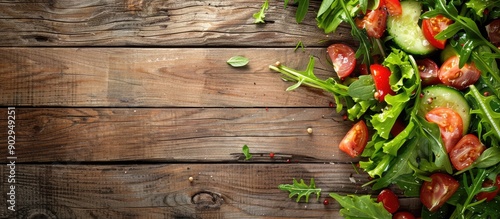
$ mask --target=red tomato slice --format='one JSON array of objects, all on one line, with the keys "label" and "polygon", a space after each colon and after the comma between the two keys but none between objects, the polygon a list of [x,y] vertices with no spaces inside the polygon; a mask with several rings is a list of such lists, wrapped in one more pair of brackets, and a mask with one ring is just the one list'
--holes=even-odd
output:
[{"label": "red tomato slice", "polygon": [[424,181],[421,187],[420,194],[420,199],[423,205],[426,206],[429,211],[433,212],[439,209],[457,190],[459,186],[459,182],[449,175],[444,173],[435,173],[430,176],[431,181]]},{"label": "red tomato slice", "polygon": [[425,116],[426,120],[437,124],[439,128],[441,133],[441,137],[448,153],[452,150],[452,149],[462,137],[463,128],[463,124],[461,116],[456,112],[449,108],[438,107],[429,111]]},{"label": "red tomato slice", "polygon": [[405,211],[401,211],[403,212],[399,212],[393,215],[393,219],[415,219],[415,217],[412,213]]},{"label": "red tomato slice", "polygon": [[482,153],[486,148],[474,134],[467,134],[461,138],[457,144],[453,147],[449,154],[452,163],[456,170],[462,170],[466,168],[472,164]]},{"label": "red tomato slice", "polygon": [[438,73],[438,77],[443,84],[454,87],[460,90],[467,88],[470,85],[475,83],[479,79],[481,72],[475,67],[474,63],[469,64],[467,63],[461,68],[459,70],[459,56],[453,56],[446,60],[442,65]]},{"label": "red tomato slice", "polygon": [[387,68],[379,64],[373,64],[370,66],[370,70],[373,77],[376,89],[377,90],[374,96],[380,101],[384,101],[384,97],[388,94],[394,95],[396,93],[390,88],[389,78],[391,74],[390,70]]},{"label": "red tomato slice", "polygon": [[377,202],[379,202],[383,203],[384,208],[390,213],[392,214],[396,212],[399,209],[400,205],[398,197],[389,189],[383,189],[379,194],[377,197]]},{"label": "red tomato slice", "polygon": [[349,130],[342,140],[339,145],[339,149],[344,152],[346,153],[353,158],[359,156],[363,151],[367,144],[369,135],[367,126],[363,120],[358,121],[360,122],[355,123],[353,127]]},{"label": "red tomato slice", "polygon": [[439,68],[435,62],[428,58],[424,58],[426,59],[418,60],[416,62],[418,66],[419,72],[419,74],[423,85],[426,86],[437,84],[441,82],[438,77]]},{"label": "red tomato slice", "polygon": [[356,61],[355,52],[352,48],[344,44],[332,44],[327,48],[327,52],[329,55],[332,61],[335,72],[337,73],[339,78],[344,78],[350,75],[353,71],[356,65]]},{"label": "red tomato slice", "polygon": [[440,49],[444,49],[445,48],[446,40],[439,40],[435,39],[435,36],[445,29],[454,22],[450,19],[441,15],[436,15],[438,16],[427,19],[423,19],[422,24],[422,30],[425,37],[429,42],[432,45]]},{"label": "red tomato slice", "polygon": [[487,180],[482,184],[483,188],[487,187],[496,186],[496,188],[494,191],[488,192],[481,192],[476,196],[476,200],[481,200],[486,199],[486,201],[490,201],[494,199],[496,197],[500,190],[500,175],[497,175],[495,184],[492,180]]},{"label": "red tomato slice", "polygon": [[379,9],[372,10],[368,10],[362,20],[356,20],[357,27],[361,29],[366,29],[368,36],[375,38],[380,38],[384,33],[386,29],[387,12],[381,8],[377,8]]},{"label": "red tomato slice", "polygon": [[402,8],[399,0],[386,0],[384,1],[385,7],[389,15],[394,16],[401,15],[402,13]]}]

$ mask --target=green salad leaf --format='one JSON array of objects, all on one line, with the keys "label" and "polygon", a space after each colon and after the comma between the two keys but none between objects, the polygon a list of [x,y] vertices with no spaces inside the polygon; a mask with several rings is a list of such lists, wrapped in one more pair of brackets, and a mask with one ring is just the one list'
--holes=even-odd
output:
[{"label": "green salad leaf", "polygon": [[351,195],[343,196],[336,193],[330,193],[329,195],[337,201],[343,207],[340,211],[341,216],[347,219],[364,219],[368,218],[377,219],[391,219],[393,215],[386,210],[381,202],[377,202],[368,195],[359,196]]},{"label": "green salad leaf", "polygon": [[249,59],[243,56],[234,56],[227,60],[227,62],[228,64],[234,67],[241,67],[245,66],[249,63]]},{"label": "green salad leaf", "polygon": [[305,198],[305,202],[309,202],[309,197],[311,194],[315,194],[317,198],[317,202],[318,201],[320,196],[321,190],[320,188],[316,188],[314,178],[311,178],[310,183],[309,185],[305,184],[304,180],[300,178],[300,182],[295,179],[293,179],[293,184],[282,184],[278,186],[279,189],[290,192],[289,197],[290,199],[296,195],[297,195],[296,202],[299,202],[303,196]]},{"label": "green salad leaf", "polygon": [[258,24],[259,23],[265,23],[265,15],[269,7],[269,3],[268,0],[265,0],[261,7],[261,9],[257,12],[253,14],[254,22],[254,23]]},{"label": "green salad leaf", "polygon": [[250,153],[249,148],[247,145],[245,145],[242,147],[242,151],[245,157],[245,160],[250,160],[252,158],[252,154]]}]

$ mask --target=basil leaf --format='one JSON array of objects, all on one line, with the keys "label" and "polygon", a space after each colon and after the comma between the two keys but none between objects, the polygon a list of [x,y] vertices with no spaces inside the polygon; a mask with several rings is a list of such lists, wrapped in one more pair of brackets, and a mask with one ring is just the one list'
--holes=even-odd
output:
[{"label": "basil leaf", "polygon": [[241,56],[234,56],[227,60],[227,63],[233,67],[241,67],[245,66],[249,63],[249,59],[245,57]]}]

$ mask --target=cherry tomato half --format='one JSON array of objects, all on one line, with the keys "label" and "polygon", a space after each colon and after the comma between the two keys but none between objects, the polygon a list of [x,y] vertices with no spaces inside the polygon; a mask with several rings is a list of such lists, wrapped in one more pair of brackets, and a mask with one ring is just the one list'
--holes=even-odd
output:
[{"label": "cherry tomato half", "polygon": [[449,175],[444,173],[435,173],[430,176],[431,181],[424,181],[421,187],[420,194],[420,199],[423,205],[426,206],[429,211],[433,212],[439,209],[457,190],[459,186],[459,182]]},{"label": "cherry tomato half", "polygon": [[394,214],[392,218],[395,219],[415,219],[415,217],[412,213],[404,211],[400,211],[402,212],[396,212],[398,213]]},{"label": "cherry tomato half", "polygon": [[459,140],[461,139],[463,131],[463,124],[462,119],[458,113],[449,108],[442,107],[438,107],[429,111],[425,116],[426,120],[437,124],[439,128],[441,133],[441,137],[448,153],[449,153]]},{"label": "cherry tomato half", "polygon": [[438,73],[438,77],[443,84],[454,87],[455,88],[461,90],[466,88],[470,85],[475,83],[479,79],[481,72],[475,67],[474,63],[469,64],[467,63],[461,68],[459,70],[459,56],[453,56],[446,60],[442,65]]},{"label": "cherry tomato half", "polygon": [[355,52],[352,48],[344,44],[332,44],[327,48],[327,52],[332,61],[334,69],[337,74],[339,78],[344,78],[350,75],[353,71],[356,65],[356,61]]},{"label": "cherry tomato half", "polygon": [[500,46],[500,19],[495,19],[497,20],[494,20],[486,26],[486,30],[488,35],[488,37],[491,43],[497,46]]},{"label": "cherry tomato half", "polygon": [[384,6],[387,11],[389,15],[394,16],[401,15],[402,13],[402,8],[399,0],[385,0],[384,2]]},{"label": "cherry tomato half", "polygon": [[452,149],[449,154],[450,159],[454,167],[458,170],[462,170],[466,168],[472,164],[482,153],[486,148],[474,134],[467,134],[461,138],[458,142]]},{"label": "cherry tomato half", "polygon": [[360,122],[355,123],[353,127],[349,130],[342,140],[339,145],[339,149],[344,152],[346,153],[353,158],[359,156],[363,151],[367,144],[369,135],[367,126],[363,120],[358,121]]},{"label": "cherry tomato half", "polygon": [[439,40],[435,39],[435,36],[445,29],[454,22],[450,19],[441,15],[436,15],[438,16],[426,19],[423,19],[422,24],[422,30],[425,37],[430,44],[440,49],[444,49],[445,48],[446,40]]},{"label": "cherry tomato half", "polygon": [[373,77],[376,89],[377,90],[375,96],[379,101],[384,101],[384,97],[388,94],[394,95],[395,94],[393,90],[391,89],[389,81],[389,76],[390,78],[391,73],[389,69],[379,64],[373,64],[370,66],[370,70]]},{"label": "cherry tomato half", "polygon": [[424,58],[426,59],[418,60],[416,62],[419,70],[419,74],[423,85],[426,86],[437,84],[441,82],[438,77],[439,68],[435,62],[428,58]]},{"label": "cherry tomato half", "polygon": [[390,213],[392,214],[396,212],[399,209],[400,205],[398,197],[389,189],[383,189],[379,194],[377,197],[377,202],[381,202],[386,210]]},{"label": "cherry tomato half", "polygon": [[481,192],[476,196],[476,200],[479,200],[486,199],[486,201],[490,201],[494,199],[499,192],[500,190],[500,175],[497,175],[495,184],[492,180],[487,179],[482,185],[484,189],[486,187],[496,186],[496,188],[494,191],[488,192]]},{"label": "cherry tomato half", "polygon": [[357,27],[361,29],[366,29],[368,37],[369,36],[375,38],[380,38],[384,33],[386,29],[387,12],[381,8],[377,8],[379,9],[372,10],[368,10],[367,12],[361,20],[357,19],[356,22]]}]

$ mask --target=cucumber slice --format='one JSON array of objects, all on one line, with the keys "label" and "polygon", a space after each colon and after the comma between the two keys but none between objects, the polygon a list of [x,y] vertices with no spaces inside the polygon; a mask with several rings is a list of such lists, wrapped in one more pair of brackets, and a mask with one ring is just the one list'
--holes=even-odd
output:
[{"label": "cucumber slice", "polygon": [[420,100],[420,105],[419,109],[418,114],[425,117],[425,114],[434,108],[440,107],[444,107],[449,108],[455,111],[461,116],[463,124],[463,135],[468,134],[467,133],[471,118],[470,115],[470,107],[461,92],[453,88],[442,85],[435,85],[427,87],[422,90],[423,96]]},{"label": "cucumber slice", "polygon": [[421,15],[422,7],[420,3],[415,1],[402,1],[401,4],[402,10],[402,14],[398,16],[389,16],[387,22],[387,30],[390,36],[392,36],[394,41],[400,48],[409,53],[419,55],[425,55],[433,52],[436,48],[429,43],[426,39],[421,29],[418,24],[420,15]]},{"label": "cucumber slice", "polygon": [[445,47],[445,49],[441,51],[440,55],[440,59],[441,63],[443,63],[451,57],[457,55],[459,55],[453,47],[449,44]]}]

